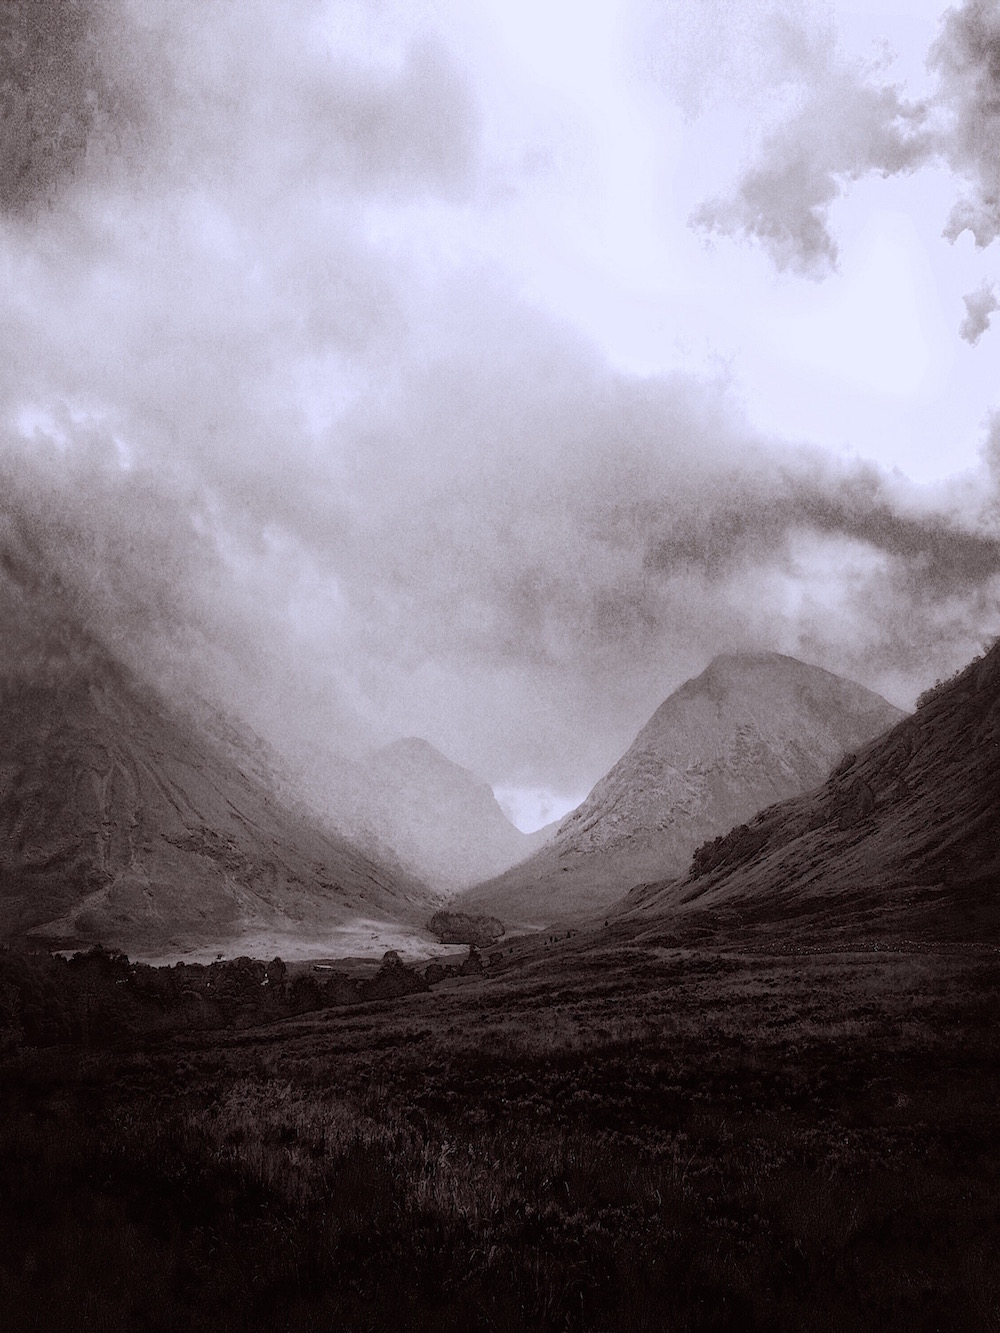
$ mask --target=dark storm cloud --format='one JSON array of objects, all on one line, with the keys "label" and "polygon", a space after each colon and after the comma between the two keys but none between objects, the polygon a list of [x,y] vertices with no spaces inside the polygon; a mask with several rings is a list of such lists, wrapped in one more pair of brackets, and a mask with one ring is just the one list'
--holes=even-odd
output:
[{"label": "dark storm cloud", "polygon": [[812,463],[805,453],[790,464],[762,457],[757,471],[716,478],[711,512],[682,516],[664,539],[654,544],[649,556],[658,569],[697,569],[716,580],[743,566],[782,559],[792,534],[803,532],[860,543],[895,562],[896,576],[919,597],[937,599],[973,591],[1000,573],[1000,539],[971,528],[957,516],[931,512],[907,512],[906,501],[873,466]]},{"label": "dark storm cloud", "polygon": [[117,59],[110,7],[101,0],[7,0],[0,8],[0,211],[15,217],[52,203],[61,186],[79,173],[89,155],[112,149],[134,131],[141,119],[141,103],[133,70]]},{"label": "dark storm cloud", "polygon": [[0,209],[14,217],[52,203],[62,185],[99,170],[110,159],[128,160],[156,190],[171,176],[184,183],[211,175],[214,189],[272,194],[284,184],[321,188],[324,182],[339,182],[352,191],[393,195],[428,191],[456,196],[466,190],[474,165],[478,115],[468,89],[443,47],[427,36],[414,36],[388,61],[374,65],[340,57],[305,26],[318,21],[320,7],[298,0],[251,14],[231,0],[207,0],[201,5],[103,0],[9,0],[0,9]]},{"label": "dark storm cloud", "polygon": [[463,210],[477,195],[481,153],[476,106],[453,56],[405,26],[373,59],[325,43],[324,24],[340,7],[144,3],[124,11],[118,47],[141,53],[145,103],[142,147],[119,173],[89,153],[74,166],[72,184],[31,220],[0,225],[0,248],[9,280],[0,296],[0,489],[85,630],[186,699],[199,692],[244,714],[265,736],[321,770],[324,750],[421,733],[487,778],[576,788],[601,775],[669,690],[721,650],[777,647],[878,683],[891,666],[901,691],[915,693],[977,637],[998,562],[972,503],[913,493],[873,469],[760,438],[723,383],[684,375],[641,379],[614,372],[572,331],[533,310],[496,272],[405,248],[392,228],[392,208]]}]

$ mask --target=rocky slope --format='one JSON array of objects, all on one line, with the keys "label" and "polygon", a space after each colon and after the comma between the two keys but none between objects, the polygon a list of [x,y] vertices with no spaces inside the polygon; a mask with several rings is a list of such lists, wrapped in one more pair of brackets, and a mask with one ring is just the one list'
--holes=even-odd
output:
[{"label": "rocky slope", "polygon": [[625,905],[631,916],[706,911],[769,924],[801,916],[859,930],[930,931],[939,937],[996,941],[1000,935],[1000,644],[934,693],[912,714],[882,737],[846,756],[820,788],[765,810],[699,849],[688,873],[676,881],[636,887]]},{"label": "rocky slope", "polygon": [[576,919],[604,910],[637,883],[683,873],[695,848],[765,806],[819,784],[842,755],[889,728],[903,714],[875,693],[819,668],[776,653],[720,656],[698,677],[685,683],[660,706],[626,753],[576,810],[563,820],[550,844],[508,873],[478,886],[455,899],[463,910],[493,913],[512,927]]}]

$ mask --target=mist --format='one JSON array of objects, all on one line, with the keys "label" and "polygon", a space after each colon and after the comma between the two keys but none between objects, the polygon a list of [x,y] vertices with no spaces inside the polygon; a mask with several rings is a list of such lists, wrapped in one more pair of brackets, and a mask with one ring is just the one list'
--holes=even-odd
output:
[{"label": "mist", "polygon": [[[737,377],[724,365],[662,365],[654,374],[625,368],[569,316],[534,295],[495,251],[468,243],[469,230],[501,228],[563,187],[584,191],[592,167],[583,113],[561,105],[558,134],[540,112],[497,124],[490,40],[443,5],[415,18],[405,7],[119,3],[71,6],[50,21],[44,4],[11,5],[4,19],[7,59],[21,50],[0,193],[4,315],[0,332],[0,454],[6,546],[39,569],[35,593],[184,705],[201,698],[238,716],[293,762],[320,774],[343,755],[418,734],[499,788],[579,795],[611,765],[662,698],[720,651],[776,648],[851,676],[904,706],[997,629],[996,473],[989,468],[987,425],[980,465],[940,484],[916,485],[883,460],[839,453],[756,426]],[[779,265],[815,277],[838,260],[828,209],[842,183],[870,172],[909,172],[946,151],[925,105],[888,86],[849,99],[846,85],[865,77],[820,37],[801,59],[827,69],[811,102],[771,138],[733,206],[707,205],[700,224],[759,236]],[[984,214],[995,166],[980,121],[989,19],[980,6],[949,17],[934,58],[956,119],[950,161],[967,178],[979,241],[992,239]],[[969,306],[963,338],[981,338],[993,307],[985,296]],[[549,132],[569,156],[526,151]],[[851,105],[851,123],[829,129],[832,105]]]}]

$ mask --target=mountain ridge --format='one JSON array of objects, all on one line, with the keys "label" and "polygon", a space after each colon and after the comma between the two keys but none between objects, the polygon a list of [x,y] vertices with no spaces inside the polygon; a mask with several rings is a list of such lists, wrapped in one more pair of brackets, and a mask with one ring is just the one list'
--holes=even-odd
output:
[{"label": "mountain ridge", "polygon": [[455,897],[464,910],[490,912],[513,924],[536,925],[586,917],[612,906],[634,883],[683,872],[696,845],[777,800],[820,782],[845,749],[865,742],[903,716],[902,711],[863,686],[780,653],[720,654],[700,674],[678,687],[654,712],[621,759],[600,779],[583,803],[563,819],[550,842],[518,867]]},{"label": "mountain ridge", "polygon": [[816,790],[770,807],[698,849],[687,872],[673,880],[636,886],[622,907],[622,915],[670,915],[726,909],[742,915],[777,919],[791,911],[847,916],[879,929],[888,922],[933,923],[945,933],[981,931],[1000,939],[1000,642],[952,679],[927,692],[913,714],[842,761]]},{"label": "mountain ridge", "polygon": [[134,947],[231,940],[263,926],[290,932],[320,930],[359,916],[420,919],[434,899],[422,885],[372,859],[346,839],[291,808],[217,752],[129,677],[113,670],[107,678],[95,679],[92,672],[63,678],[58,685],[6,682],[2,702],[5,724],[0,761],[0,843],[4,884],[0,899],[0,930],[5,936],[32,933]]},{"label": "mountain ridge", "polygon": [[424,738],[404,737],[376,751],[360,764],[363,777],[369,786],[366,795],[373,808],[368,812],[370,825],[419,876],[447,893],[514,865],[529,854],[533,844],[530,836],[517,829],[503,812],[489,784],[450,759]]}]

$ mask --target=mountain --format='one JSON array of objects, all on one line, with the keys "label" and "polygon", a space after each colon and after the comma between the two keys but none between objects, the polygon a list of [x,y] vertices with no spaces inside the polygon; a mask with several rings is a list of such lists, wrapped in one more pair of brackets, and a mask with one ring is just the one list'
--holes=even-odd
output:
[{"label": "mountain", "polygon": [[425,740],[407,737],[378,751],[363,766],[368,821],[376,835],[394,851],[417,875],[439,890],[451,892],[500,872],[528,856],[535,844],[505,817],[489,785],[449,760]]},{"label": "mountain", "polygon": [[941,938],[997,941],[1000,931],[1000,643],[954,678],[926,695],[917,710],[880,738],[846,756],[820,788],[770,808],[698,850],[687,874],[674,882],[642,885],[630,894],[624,909],[632,916],[705,912],[768,925],[797,918],[852,930],[930,932]]},{"label": "mountain", "polygon": [[35,933],[72,942],[97,941],[131,950],[230,943],[251,932],[305,935],[361,919],[422,921],[441,902],[413,877],[372,857],[279,795],[251,754],[244,772],[233,753],[133,675],[75,620],[54,589],[11,546],[0,543],[0,607],[5,629],[0,655],[0,938]]},{"label": "mountain", "polygon": [[840,756],[889,728],[903,714],[875,693],[822,669],[776,653],[718,656],[701,675],[683,684],[657,710],[620,761],[597,784],[583,803],[563,820],[549,844],[513,870],[477,886],[454,900],[461,910],[492,913],[511,926],[547,924],[602,912],[636,883],[680,874],[688,867],[694,848],[765,806],[819,784]]},{"label": "mountain", "polygon": [[399,740],[358,760],[317,746],[311,763],[292,764],[253,732],[202,701],[190,701],[200,729],[246,773],[260,775],[279,796],[338,831],[377,860],[391,864],[426,883],[435,896],[445,896],[523,860],[549,837],[548,829],[525,835],[506,818],[487,783],[448,759],[430,743],[417,737]]},{"label": "mountain", "polygon": [[67,674],[56,684],[6,680],[0,700],[0,933],[8,936],[44,926],[46,934],[110,943],[122,948],[232,941],[252,931],[315,932],[360,917],[424,919],[433,898],[416,880],[370,858],[347,840],[282,802],[261,781],[245,774],[119,668],[92,660],[88,670]]}]

